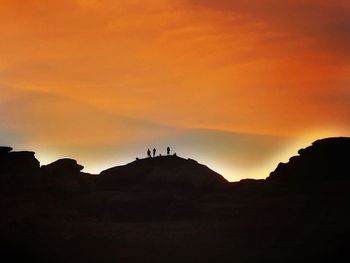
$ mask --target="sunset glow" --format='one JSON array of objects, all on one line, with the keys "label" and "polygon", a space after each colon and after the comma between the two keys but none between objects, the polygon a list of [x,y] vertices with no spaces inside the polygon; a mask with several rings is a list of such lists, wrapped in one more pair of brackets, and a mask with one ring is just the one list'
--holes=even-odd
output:
[{"label": "sunset glow", "polygon": [[205,0],[51,0],[0,0],[0,144],[12,146],[17,150],[34,150],[42,164],[64,157],[76,158],[85,167],[85,171],[96,173],[106,168],[131,161],[138,157],[145,157],[147,148],[156,147],[163,155],[168,144],[179,156],[195,159],[224,175],[228,180],[233,181],[248,177],[263,178],[281,161],[285,161],[301,147],[305,147],[315,139],[331,136],[350,136],[350,1],[342,0],[329,1],[319,0],[292,1],[264,0],[242,1],[220,0],[215,1]]}]

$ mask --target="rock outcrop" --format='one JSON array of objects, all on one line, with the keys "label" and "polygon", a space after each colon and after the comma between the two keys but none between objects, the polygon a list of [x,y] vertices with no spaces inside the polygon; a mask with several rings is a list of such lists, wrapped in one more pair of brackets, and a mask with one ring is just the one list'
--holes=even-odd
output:
[{"label": "rock outcrop", "polygon": [[1,187],[8,190],[11,189],[28,188],[49,187],[52,189],[59,191],[74,191],[84,189],[91,189],[91,180],[86,179],[89,174],[83,173],[81,171],[84,167],[78,164],[76,160],[65,158],[67,159],[60,159],[50,164],[41,166],[39,162],[35,157],[35,153],[30,151],[17,151],[19,152],[12,151],[12,147],[0,147],[0,179]]},{"label": "rock outcrop", "polygon": [[4,146],[0,146],[0,156],[6,155],[7,154],[11,151],[14,150],[10,147]]},{"label": "rock outcrop", "polygon": [[89,182],[86,177],[88,176],[84,173],[80,171],[84,168],[82,165],[78,164],[76,160],[67,158],[63,158],[65,159],[60,159],[54,162],[47,165],[43,165],[41,168],[42,173],[46,178],[51,188],[56,191],[73,192],[84,190],[90,190]]},{"label": "rock outcrop", "polygon": [[71,159],[67,158],[63,158],[65,159],[60,159],[54,162],[47,165],[44,165],[41,167],[45,174],[49,176],[69,176],[80,175],[80,171],[84,168],[83,166],[78,164],[76,160]]},{"label": "rock outcrop", "polygon": [[0,147],[0,171],[3,173],[16,173],[25,171],[26,172],[35,172],[40,168],[40,164],[39,162],[35,157],[35,153],[30,151],[24,151],[12,152],[12,148],[10,147]]},{"label": "rock outcrop", "polygon": [[11,166],[11,167],[14,171],[27,172],[37,172],[40,167],[40,163],[35,157],[35,152],[29,151],[21,151],[17,152],[10,152],[9,154],[9,158]]},{"label": "rock outcrop", "polygon": [[26,184],[37,182],[38,176],[40,169],[40,165],[39,161],[35,157],[35,152],[26,151],[12,152],[12,147],[0,147],[0,182],[5,185],[9,184],[19,185],[23,185],[24,181]]},{"label": "rock outcrop", "polygon": [[338,137],[336,138],[328,138],[316,141],[310,146],[304,149],[298,151],[299,155],[297,156],[291,157],[288,163],[280,163],[267,179],[269,181],[291,183],[312,183],[338,181],[350,181],[350,138],[342,137]]}]

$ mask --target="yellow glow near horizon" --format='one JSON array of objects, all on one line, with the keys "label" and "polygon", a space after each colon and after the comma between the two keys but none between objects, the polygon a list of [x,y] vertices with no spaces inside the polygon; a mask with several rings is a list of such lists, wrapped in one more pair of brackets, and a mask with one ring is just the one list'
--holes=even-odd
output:
[{"label": "yellow glow near horizon", "polygon": [[[290,157],[298,155],[298,150],[311,146],[311,143],[321,138],[333,137],[343,133],[337,129],[332,131],[316,131],[308,133],[297,139],[292,139],[281,149],[259,166],[253,166],[249,168],[240,168],[240,164],[233,160],[232,164],[222,161],[217,161],[219,160],[212,161],[210,157],[195,158],[200,154],[185,152],[179,157],[186,158],[192,158],[196,160],[222,175],[228,180],[232,182],[241,180],[242,179],[265,179],[277,166],[279,162],[288,162]],[[146,157],[144,152],[140,152],[139,155],[130,155],[127,157],[124,156],[105,158],[97,162],[93,162],[93,157],[89,157],[89,153],[84,154],[89,158],[83,158],[82,162],[79,158],[80,153],[76,153],[71,156],[63,156],[58,152],[54,153],[49,151],[38,150],[36,156],[42,165],[48,164],[58,159],[67,157],[77,159],[79,163],[85,167],[83,171],[94,174],[98,174],[102,171],[109,168],[120,165],[124,165],[135,160],[137,157],[142,158]],[[98,156],[100,153],[94,153]]]}]

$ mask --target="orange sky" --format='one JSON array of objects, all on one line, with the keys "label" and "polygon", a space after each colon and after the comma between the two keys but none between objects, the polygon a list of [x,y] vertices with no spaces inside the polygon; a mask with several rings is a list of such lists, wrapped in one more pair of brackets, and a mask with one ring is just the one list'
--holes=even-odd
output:
[{"label": "orange sky", "polygon": [[249,177],[263,178],[281,161],[316,138],[327,136],[350,136],[350,130],[350,25],[350,2],[346,0],[327,1],[323,0],[260,0],[244,1],[222,0],[84,0],[0,0],[0,144],[15,146],[16,150],[33,149],[43,164],[61,157],[74,157],[85,166],[87,171],[96,172],[108,167],[133,160],[136,156],[143,157],[148,146],[163,149],[169,144],[180,155],[197,159],[232,180]]}]

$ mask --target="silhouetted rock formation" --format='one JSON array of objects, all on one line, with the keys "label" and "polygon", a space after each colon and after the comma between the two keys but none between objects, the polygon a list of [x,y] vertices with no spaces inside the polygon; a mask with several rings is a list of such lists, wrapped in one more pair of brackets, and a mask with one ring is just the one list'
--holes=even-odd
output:
[{"label": "silhouetted rock formation", "polygon": [[36,171],[40,168],[40,164],[38,160],[34,157],[35,153],[30,151],[26,151],[12,152],[12,148],[10,147],[0,147],[0,167],[1,171],[6,172],[13,173],[25,171],[23,172],[29,172]]},{"label": "silhouetted rock formation", "polygon": [[42,174],[47,177],[48,182],[52,189],[56,191],[63,191],[74,192],[84,190],[90,190],[91,187],[90,182],[87,178],[87,174],[80,171],[84,168],[82,165],[78,164],[76,160],[66,158],[60,159],[54,162],[47,165],[43,165],[41,168]]},{"label": "silhouetted rock formation", "polygon": [[337,138],[328,138],[316,141],[310,146],[304,149],[298,151],[299,155],[290,158],[288,163],[281,163],[277,166],[276,170],[271,173],[267,180],[275,182],[298,183],[312,183],[338,181],[350,181],[350,176],[349,172],[350,168],[350,138],[339,137]]},{"label": "silhouetted rock formation", "polygon": [[84,168],[83,166],[78,164],[76,160],[71,159],[67,158],[63,158],[65,159],[60,159],[54,162],[47,165],[44,165],[41,167],[45,174],[49,176],[65,176],[80,175],[80,171]]},{"label": "silhouetted rock formation", "polygon": [[12,152],[12,147],[0,147],[0,180],[4,185],[9,183],[13,184],[24,185],[23,183],[26,183],[26,185],[37,182],[38,177],[37,176],[40,170],[40,165],[39,161],[34,157],[35,153],[28,151]]},{"label": "silhouetted rock formation", "polygon": [[[62,159],[40,167],[32,152],[12,152],[11,147],[0,147],[0,235],[0,248],[1,262],[33,261],[38,262],[165,262],[169,263],[188,262],[285,262],[349,262],[348,245],[350,241],[349,175],[349,138],[331,138],[318,141],[308,148],[299,151],[300,156],[291,158],[288,164],[280,164],[267,180],[244,180],[230,184],[218,174],[193,160],[170,156],[143,159],[103,171],[100,176],[92,177],[81,172],[82,166],[72,159]],[[293,184],[293,182],[324,182],[316,184]]]},{"label": "silhouetted rock formation", "polygon": [[9,154],[9,158],[11,163],[12,169],[16,171],[29,172],[37,172],[40,167],[40,163],[35,157],[35,153],[30,151],[22,151],[18,152],[10,152]]},{"label": "silhouetted rock formation", "polygon": [[149,158],[135,161],[126,165],[114,167],[101,172],[98,182],[99,187],[108,188],[118,187],[121,185],[130,184],[179,186],[201,188],[209,188],[218,187],[226,184],[227,180],[217,173],[205,166],[191,159],[185,159],[175,156],[161,156],[163,157]]},{"label": "silhouetted rock formation", "polygon": [[8,154],[11,150],[12,152],[12,148],[10,147],[4,146],[0,146],[0,157],[1,155],[5,155]]}]

